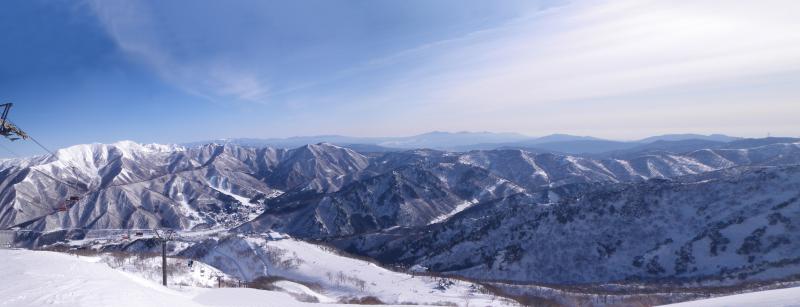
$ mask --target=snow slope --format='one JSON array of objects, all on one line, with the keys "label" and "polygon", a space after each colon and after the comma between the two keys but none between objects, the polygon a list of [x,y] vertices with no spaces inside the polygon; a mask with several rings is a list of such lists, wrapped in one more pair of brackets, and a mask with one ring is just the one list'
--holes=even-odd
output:
[{"label": "snow slope", "polygon": [[[186,259],[174,258],[168,258],[168,283],[171,287],[176,286],[182,288],[187,286],[191,287],[212,288],[217,287],[219,277],[226,281],[234,279],[211,266],[203,263],[195,261],[191,267],[189,267]],[[113,269],[135,275],[155,283],[161,283],[162,279],[161,266],[162,260],[160,256],[153,256],[126,254],[119,253],[117,254],[102,254],[96,259],[106,264]]]},{"label": "snow slope", "polygon": [[292,239],[288,239],[273,241],[258,237],[231,235],[206,241],[190,247],[181,254],[185,257],[196,258],[217,268],[227,274],[243,280],[253,280],[260,276],[280,277],[310,285],[316,285],[324,295],[335,300],[318,297],[320,302],[333,301],[350,298],[373,296],[384,302],[392,304],[446,304],[462,306],[470,305],[483,306],[506,306],[508,302],[483,291],[479,285],[457,280],[447,280],[442,288],[440,278],[424,276],[415,276],[386,269],[367,261],[346,257],[338,254],[330,248]]},{"label": "snow slope", "polygon": [[[298,302],[291,296],[285,293],[244,288],[207,288],[185,287],[180,291],[163,287],[159,284],[131,273],[114,270],[95,257],[79,257],[52,252],[0,249],[0,277],[0,306],[24,307],[29,306],[66,306],[70,307],[95,306],[137,307],[141,306],[188,307],[211,306],[225,307],[266,306],[313,306],[318,304]],[[343,304],[327,304],[324,306],[343,306]]]},{"label": "snow slope", "polygon": [[748,307],[752,306],[767,307],[779,307],[800,306],[800,287],[783,289],[770,290],[720,297],[709,299],[699,300],[667,305],[662,306],[679,307]]},{"label": "snow slope", "polygon": [[114,270],[104,264],[87,262],[68,255],[49,252],[38,252],[23,250],[0,250],[0,275],[4,276],[0,280],[0,306],[66,306],[70,307],[91,306],[116,306],[120,307],[131,306],[202,306],[198,303],[194,303],[187,294],[164,288],[156,284],[139,277]]}]

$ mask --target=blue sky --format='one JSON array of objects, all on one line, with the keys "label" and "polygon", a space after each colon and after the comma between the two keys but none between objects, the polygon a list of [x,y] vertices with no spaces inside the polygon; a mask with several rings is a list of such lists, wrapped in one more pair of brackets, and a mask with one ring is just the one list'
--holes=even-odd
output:
[{"label": "blue sky", "polygon": [[[0,3],[0,58],[0,100],[14,102],[13,121],[52,147],[129,139],[141,142],[181,142],[232,137],[282,137],[298,135],[341,134],[360,136],[400,136],[436,130],[518,132],[535,136],[559,132],[628,140],[660,133],[724,133],[743,136],[800,135],[800,55],[800,4],[795,1],[691,1],[668,3],[661,1],[476,1],[472,0],[358,1],[65,1],[11,0]],[[6,146],[24,153],[29,149],[17,143]]]}]

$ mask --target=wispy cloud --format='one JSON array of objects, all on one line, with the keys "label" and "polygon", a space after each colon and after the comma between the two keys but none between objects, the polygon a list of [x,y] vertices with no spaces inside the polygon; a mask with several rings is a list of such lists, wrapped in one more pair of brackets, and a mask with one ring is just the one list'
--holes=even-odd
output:
[{"label": "wispy cloud", "polygon": [[[517,131],[533,134],[564,132],[600,135],[605,128],[607,137],[623,137],[624,132],[645,134],[699,128],[691,132],[722,132],[748,134],[760,123],[777,133],[798,134],[790,129],[792,116],[800,116],[796,103],[800,88],[752,85],[754,79],[773,76],[800,79],[800,26],[800,2],[787,0],[747,1],[706,0],[670,2],[645,0],[575,1],[544,9],[537,9],[501,25],[417,45],[407,45],[405,51],[392,50],[365,58],[352,57],[340,64],[337,57],[326,58],[328,50],[308,52],[266,63],[256,63],[264,58],[259,48],[272,50],[270,36],[255,30],[246,34],[228,32],[242,42],[262,37],[257,46],[248,46],[250,59],[212,51],[201,57],[184,57],[175,47],[173,28],[162,27],[160,11],[153,10],[144,2],[93,0],[89,3],[110,35],[125,52],[152,68],[162,79],[190,93],[214,100],[229,99],[266,102],[280,96],[288,112],[300,112],[316,131],[358,134],[410,134],[431,130],[486,130]],[[324,32],[336,24],[309,25],[299,22],[290,25],[308,30],[312,38],[329,38],[336,31]],[[333,53],[359,54],[344,43],[333,39],[318,45],[339,44]],[[719,127],[733,127],[746,122],[750,130],[730,131],[711,130],[709,122]],[[308,48],[318,47],[302,37],[289,36],[291,41]],[[636,132],[619,125],[626,119],[640,124]],[[282,69],[270,78],[265,74],[273,65]],[[351,32],[374,25],[350,24]],[[727,106],[726,115],[717,117],[714,111]],[[204,38],[202,33],[193,40],[202,42]],[[296,74],[295,78],[286,78],[285,74]]]},{"label": "wispy cloud", "polygon": [[[576,111],[573,106],[580,105],[585,113],[619,108],[622,113],[637,111],[656,95],[670,95],[687,90],[708,87],[708,93],[721,84],[735,85],[742,79],[800,71],[800,32],[793,29],[800,29],[800,3],[793,1],[689,1],[673,2],[637,0],[627,1],[580,2],[538,12],[500,27],[411,51],[391,60],[397,62],[413,59],[422,64],[372,97],[376,101],[416,102],[415,112],[420,113],[418,126],[435,127],[443,122],[458,122],[455,118],[481,117],[482,124],[495,125],[484,129],[508,130],[511,112],[522,111],[528,114],[526,122],[514,122],[511,128],[523,126],[540,131],[544,128],[530,121],[544,110]],[[800,114],[800,108],[788,109],[785,103],[753,100],[749,107],[760,109],[759,115]],[[708,112],[702,100],[671,101],[677,110]],[[609,100],[594,105],[581,102],[623,96],[641,101],[638,106],[621,105]],[[558,128],[582,126],[567,119]],[[665,115],[679,123],[681,115],[670,111]],[[759,119],[766,123],[770,120],[767,116]],[[649,112],[643,112],[643,116],[655,116]],[[461,125],[452,129],[469,129]],[[783,93],[797,96],[796,91]],[[596,123],[600,127],[611,123]]]},{"label": "wispy cloud", "polygon": [[225,57],[217,58],[186,59],[177,54],[169,47],[175,37],[170,37],[170,29],[161,28],[161,24],[147,2],[107,0],[89,0],[88,3],[108,33],[122,51],[149,67],[163,79],[189,93],[212,100],[231,99],[254,102],[266,102],[269,92],[269,88],[261,75],[252,67],[242,66],[240,61],[235,61]]},{"label": "wispy cloud", "polygon": [[501,97],[504,106],[612,95],[677,85],[734,79],[738,77],[800,69],[800,32],[790,30],[800,28],[800,19],[795,18],[799,10],[797,2],[783,1],[779,3],[747,2],[736,4],[725,1],[694,1],[675,3],[637,1],[569,5],[546,12],[495,31],[478,34],[440,49],[440,56],[422,73],[428,78],[412,77],[420,83],[435,84],[426,86],[435,92],[437,101],[447,101],[460,105],[470,102],[478,106]]}]

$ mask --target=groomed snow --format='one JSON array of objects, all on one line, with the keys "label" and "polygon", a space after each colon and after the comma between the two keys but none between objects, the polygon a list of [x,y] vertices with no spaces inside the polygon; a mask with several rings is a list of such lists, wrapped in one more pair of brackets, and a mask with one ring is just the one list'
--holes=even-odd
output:
[{"label": "groomed snow", "polygon": [[153,306],[203,306],[191,301],[191,297],[186,294],[168,289],[139,277],[114,270],[102,263],[85,261],[73,256],[51,252],[20,250],[0,250],[0,276],[0,298],[0,306],[66,306],[70,307],[91,306],[116,306],[120,307]]},{"label": "groomed snow", "polygon": [[[292,279],[321,285],[328,291],[327,295],[336,297],[349,296],[375,296],[388,303],[435,304],[448,304],[460,306],[507,306],[513,304],[488,294],[483,294],[472,290],[471,283],[455,280],[453,285],[444,290],[437,289],[438,278],[423,276],[414,276],[388,270],[369,262],[338,255],[331,251],[317,245],[290,239],[269,242],[248,237],[247,241],[256,246],[265,244],[273,248],[285,251],[284,257],[291,258],[297,255],[301,260],[295,268],[289,269],[272,268],[272,274]],[[351,282],[358,280],[364,282],[363,289]]]},{"label": "groomed snow", "polygon": [[671,304],[662,306],[677,307],[757,307],[795,307],[800,306],[800,287],[772,290],[749,293],[721,297]]},{"label": "groomed snow", "polygon": [[[259,306],[312,306],[317,304],[299,302],[287,293],[244,288],[208,288],[184,287],[179,291],[163,287],[159,284],[133,274],[115,270],[103,263],[96,257],[78,257],[66,254],[40,251],[0,249],[0,293],[0,306],[26,307],[31,306],[63,306],[68,307],[97,306],[136,307],[140,306],[163,307],[228,306],[232,307]],[[323,306],[342,306],[342,304],[326,304]]]}]

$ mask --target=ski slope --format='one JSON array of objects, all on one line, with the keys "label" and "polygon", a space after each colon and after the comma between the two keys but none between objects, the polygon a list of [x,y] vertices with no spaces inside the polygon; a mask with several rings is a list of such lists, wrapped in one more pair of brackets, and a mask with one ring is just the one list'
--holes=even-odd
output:
[{"label": "ski slope", "polygon": [[340,297],[355,293],[374,296],[385,302],[420,304],[435,304],[448,303],[463,306],[469,305],[484,306],[507,306],[509,303],[489,294],[479,293],[477,284],[456,280],[445,288],[439,288],[439,278],[424,276],[417,276],[391,271],[367,261],[341,256],[332,251],[321,246],[291,239],[270,241],[248,238],[247,240],[255,245],[264,244],[285,251],[284,257],[300,256],[300,260],[293,269],[273,268],[273,273],[297,280],[328,286],[330,293]]},{"label": "ski slope", "polygon": [[[196,248],[194,252],[202,256],[198,259],[209,264],[231,276],[243,280],[253,280],[260,276],[278,277],[308,285],[316,285],[320,292],[310,292],[304,290],[307,294],[318,298],[320,302],[338,301],[354,298],[371,296],[391,304],[404,304],[474,306],[507,306],[516,304],[486,291],[479,285],[464,281],[426,276],[416,276],[383,268],[371,262],[342,255],[330,248],[290,238],[279,240],[269,240],[263,237],[237,235],[218,239],[211,244],[203,244],[204,248]],[[292,287],[282,287],[288,291]]]},{"label": "ski slope", "polygon": [[768,307],[795,307],[800,306],[800,287],[783,289],[769,290],[728,296],[671,304],[662,306],[677,307]]},{"label": "ski slope", "polygon": [[137,276],[113,270],[105,264],[88,262],[69,255],[50,252],[19,250],[0,250],[0,276],[0,298],[0,306],[87,306],[117,306],[121,307],[152,306],[204,306],[194,302],[188,294],[164,288],[157,284]]},{"label": "ski slope", "polygon": [[[79,257],[53,252],[0,249],[0,294],[0,306],[28,307],[39,306],[62,306],[66,307],[101,306],[133,307],[144,306],[184,307],[207,306],[221,307],[256,306],[319,306],[319,304],[299,302],[286,293],[243,288],[212,288],[184,287],[179,289],[165,288],[157,283],[132,273],[115,270],[104,263],[97,257]],[[343,306],[343,304],[327,304],[324,306]]]}]

